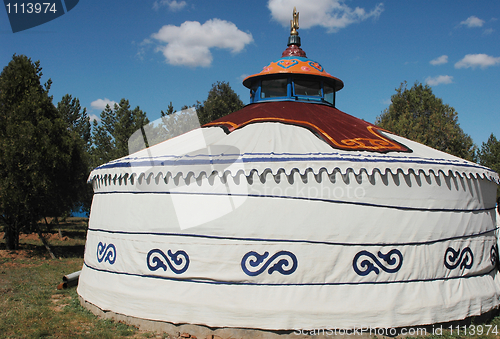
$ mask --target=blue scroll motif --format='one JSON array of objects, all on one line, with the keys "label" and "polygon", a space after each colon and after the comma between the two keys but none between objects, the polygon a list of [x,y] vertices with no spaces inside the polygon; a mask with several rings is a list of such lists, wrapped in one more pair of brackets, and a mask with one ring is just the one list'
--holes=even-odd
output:
[{"label": "blue scroll motif", "polygon": [[183,250],[179,250],[173,254],[171,250],[167,251],[168,256],[162,251],[159,249],[154,249],[148,252],[147,259],[147,264],[150,271],[155,271],[161,268],[165,271],[167,271],[167,266],[176,274],[181,274],[185,272],[188,268],[190,262],[188,254]]},{"label": "blue scroll motif", "polygon": [[[241,263],[242,271],[249,276],[255,276],[259,275],[265,271],[278,257],[283,257],[274,264],[274,265],[269,268],[268,273],[269,275],[276,271],[284,275],[289,275],[296,271],[298,266],[298,262],[296,256],[292,253],[288,251],[280,251],[275,254],[266,261],[265,260],[269,255],[268,251],[261,255],[254,251],[246,253],[242,259]],[[256,271],[251,271],[250,269],[251,267],[256,268],[264,262],[264,264]],[[250,267],[247,267],[247,263]]]},{"label": "blue scroll motif", "polygon": [[444,264],[449,270],[457,268],[460,264],[460,269],[470,269],[473,264],[473,260],[474,260],[472,251],[469,247],[465,247],[460,253],[460,249],[457,251],[450,247],[446,250],[444,260]]},{"label": "blue scroll motif", "polygon": [[494,267],[498,267],[499,263],[499,258],[498,247],[497,245],[493,245],[491,248],[490,253],[490,259],[491,263]]},{"label": "blue scroll motif", "polygon": [[[400,270],[403,263],[403,257],[400,251],[396,249],[394,249],[385,254],[379,251],[377,256],[384,261],[387,265],[378,260],[378,258],[373,254],[365,250],[361,251],[357,253],[353,260],[353,268],[356,273],[361,276],[365,276],[372,272],[372,271],[379,275],[380,271],[379,268],[388,273],[395,273]],[[358,266],[359,259],[364,256],[369,257],[361,261],[360,265]]]},{"label": "blue scroll motif", "polygon": [[97,259],[100,264],[104,261],[105,261],[109,262],[109,264],[113,265],[116,259],[116,249],[114,245],[110,243],[110,244],[106,246],[106,243],[99,242],[98,246],[97,247]]}]

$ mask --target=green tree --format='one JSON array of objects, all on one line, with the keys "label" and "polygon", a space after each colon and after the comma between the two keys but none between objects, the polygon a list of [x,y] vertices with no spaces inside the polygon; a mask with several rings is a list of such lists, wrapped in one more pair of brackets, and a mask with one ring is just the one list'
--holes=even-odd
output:
[{"label": "green tree", "polygon": [[87,115],[86,108],[82,108],[78,98],[73,98],[70,94],[66,94],[57,105],[57,108],[59,112],[63,117],[67,124],[68,128],[76,132],[81,138],[85,148],[86,152],[89,152],[92,143],[91,136],[91,128],[90,117]]},{"label": "green tree", "polygon": [[113,148],[113,143],[114,123],[115,125],[113,111],[108,104],[100,114],[101,120],[101,125],[94,119],[92,129],[92,144],[90,152],[91,156],[91,166],[94,168],[102,164],[114,159],[116,153]]},{"label": "green tree", "polygon": [[[484,166],[488,167],[500,174],[500,140],[497,139],[492,132],[487,142],[483,142],[481,148],[478,153],[479,163]],[[497,198],[500,198],[500,186],[497,186]]]},{"label": "green tree", "polygon": [[407,83],[403,82],[400,87],[396,89],[396,93],[391,98],[391,104],[381,115],[377,117],[375,124],[398,135],[426,145],[436,149],[471,161],[475,161],[475,146],[471,137],[462,130],[458,122],[458,115],[454,108],[442,103],[442,99],[436,97],[429,86],[417,83],[410,89],[407,88]]},{"label": "green tree", "polygon": [[188,109],[188,107],[183,107],[181,111],[177,112],[173,111],[169,106],[169,110],[161,119],[161,123],[160,127],[162,131],[156,134],[162,137],[162,139],[155,142],[155,143],[172,138],[190,131],[200,127],[199,119],[198,118],[196,109]]},{"label": "green tree", "polygon": [[146,113],[139,109],[139,105],[131,111],[129,101],[122,98],[119,104],[115,104],[113,110],[109,105],[100,113],[101,122],[93,121],[93,133],[92,137],[93,145],[91,149],[92,159],[92,167],[96,167],[112,160],[125,156],[129,154],[129,139],[133,133],[142,128],[149,123]]},{"label": "green tree", "polygon": [[205,124],[220,118],[226,115],[241,109],[244,106],[238,95],[233,91],[229,84],[223,81],[219,81],[213,84],[206,100],[201,105],[199,102],[195,105],[199,119],[201,125]]},{"label": "green tree", "polygon": [[0,218],[4,226],[7,249],[17,249],[19,244],[19,233],[23,231],[39,230],[37,222],[45,216],[56,216],[63,211],[72,210],[78,203],[78,193],[87,178],[82,144],[79,136],[68,128],[65,120],[53,104],[49,91],[51,83],[50,79],[42,86],[41,82],[42,72],[39,61],[34,62],[24,55],[15,55],[0,75]]},{"label": "green tree", "polygon": [[136,132],[130,140],[138,139],[136,144],[142,143],[150,147],[164,141],[180,135],[200,127],[197,114],[196,109],[189,109],[189,107],[185,106],[179,112],[175,111],[171,101],[166,112],[161,111],[161,118],[154,121],[145,126],[140,132],[143,134]]},{"label": "green tree", "polygon": [[175,113],[174,106],[173,108],[172,102],[170,102],[167,108],[167,110],[165,113],[162,109],[161,112],[161,116],[162,118],[166,116],[171,115],[174,113]]},{"label": "green tree", "polygon": [[[82,108],[78,98],[73,98],[70,94],[66,94],[57,105],[58,110],[66,123],[68,128],[76,133],[80,137],[80,141],[84,150],[84,155],[87,169],[86,173],[87,177],[91,169],[91,165],[90,151],[92,143],[91,134],[91,128],[90,117],[87,115],[86,108]],[[82,191],[79,193],[80,209],[89,213],[92,200],[93,192],[91,185],[86,185],[82,187]]]}]

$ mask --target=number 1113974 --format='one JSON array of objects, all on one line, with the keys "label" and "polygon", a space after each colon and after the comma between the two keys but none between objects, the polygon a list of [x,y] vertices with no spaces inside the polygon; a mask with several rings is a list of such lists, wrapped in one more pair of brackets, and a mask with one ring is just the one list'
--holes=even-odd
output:
[{"label": "number 1113974", "polygon": [[56,7],[56,3],[47,3],[9,3],[5,4],[8,14],[28,14],[53,13],[55,14],[57,12]]}]

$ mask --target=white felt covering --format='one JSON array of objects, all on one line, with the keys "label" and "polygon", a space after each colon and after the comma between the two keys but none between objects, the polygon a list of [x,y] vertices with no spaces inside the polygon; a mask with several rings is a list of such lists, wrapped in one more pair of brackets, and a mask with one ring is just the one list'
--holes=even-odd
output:
[{"label": "white felt covering", "polygon": [[378,153],[335,150],[306,129],[277,123],[261,123],[246,126],[227,135],[218,127],[199,129],[97,168],[89,177],[94,186],[95,194],[90,217],[84,264],[78,288],[83,299],[102,309],[145,319],[223,327],[278,329],[393,327],[427,324],[456,320],[483,313],[499,305],[497,225],[499,216],[495,208],[497,174],[489,169],[396,136],[390,137],[412,149],[412,153]]}]

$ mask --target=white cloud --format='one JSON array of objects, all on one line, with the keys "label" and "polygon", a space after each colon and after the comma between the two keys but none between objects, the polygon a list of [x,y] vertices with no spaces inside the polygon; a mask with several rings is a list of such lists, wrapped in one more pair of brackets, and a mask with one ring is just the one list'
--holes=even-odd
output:
[{"label": "white cloud", "polygon": [[153,5],[153,9],[157,11],[160,7],[164,6],[168,7],[170,11],[176,12],[181,10],[187,5],[186,1],[181,1],[179,2],[175,0],[162,0],[158,1],[155,1]]},{"label": "white cloud", "polygon": [[453,83],[453,76],[445,75],[439,75],[441,76],[433,77],[427,77],[425,81],[427,82],[425,83],[431,86],[436,86],[442,84],[448,84]]},{"label": "white cloud", "polygon": [[446,64],[448,61],[448,57],[447,55],[443,55],[439,57],[430,61],[430,64],[433,65],[437,65]]},{"label": "white cloud", "polygon": [[112,109],[116,103],[117,105],[117,102],[104,98],[106,99],[98,99],[92,102],[91,103],[91,107],[94,109],[103,110],[105,109],[106,105],[109,105]]},{"label": "white cloud", "polygon": [[94,120],[98,122],[102,121],[101,120],[100,117],[94,114],[90,114],[92,115],[89,115],[90,122],[94,121]]},{"label": "white cloud", "polygon": [[148,48],[153,42],[149,39],[144,39],[143,41],[138,44],[134,42],[133,43],[133,44],[138,46],[138,50],[137,52],[136,57],[141,60],[144,60],[144,57]]},{"label": "white cloud", "polygon": [[482,27],[485,22],[486,21],[482,20],[475,16],[471,16],[459,24],[464,25],[470,28],[477,27]]},{"label": "white cloud", "polygon": [[343,0],[268,0],[268,7],[273,18],[284,26],[289,26],[293,11],[294,5],[299,13],[299,24],[301,28],[309,28],[317,25],[327,28],[328,32],[335,32],[351,24],[363,21],[370,18],[377,19],[384,10],[382,2],[370,11],[357,7],[353,9],[345,4]]},{"label": "white cloud", "polygon": [[156,49],[162,52],[169,64],[176,65],[183,65],[193,67],[201,66],[206,67],[210,66],[213,58],[209,48],[216,48],[228,49],[234,53],[238,53],[248,44],[253,41],[252,35],[239,30],[236,25],[231,22],[215,18],[207,21],[202,26],[199,22],[193,21],[187,21],[179,26],[169,25],[165,25],[156,33],[152,34],[152,38],[160,42],[160,46]]},{"label": "white cloud", "polygon": [[489,29],[485,29],[483,32],[483,35],[488,35],[493,33],[494,31],[494,29],[492,28],[487,28]]},{"label": "white cloud", "polygon": [[500,63],[500,57],[494,57],[484,54],[468,54],[461,60],[455,64],[455,68],[471,68],[475,69],[476,67],[480,67],[483,69]]},{"label": "white cloud", "polygon": [[247,77],[251,75],[249,74],[244,74],[240,75],[237,79],[237,80],[242,81]]}]

